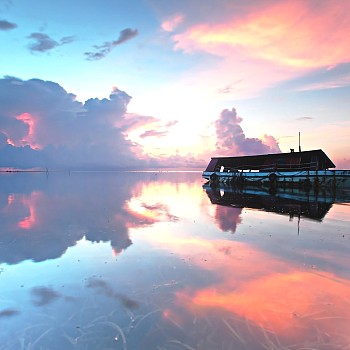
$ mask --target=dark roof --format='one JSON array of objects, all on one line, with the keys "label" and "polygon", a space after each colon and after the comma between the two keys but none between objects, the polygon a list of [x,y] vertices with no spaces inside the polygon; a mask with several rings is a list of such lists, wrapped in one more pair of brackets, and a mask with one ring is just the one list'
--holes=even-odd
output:
[{"label": "dark roof", "polygon": [[278,153],[246,156],[226,157],[212,157],[211,160],[218,160],[217,165],[226,165],[234,167],[239,165],[254,166],[261,164],[267,160],[274,160],[284,158],[286,159],[300,157],[301,159],[301,163],[310,163],[311,157],[316,156],[322,161],[322,167],[319,169],[334,168],[335,165],[324,152],[320,149],[314,150],[299,152]]}]

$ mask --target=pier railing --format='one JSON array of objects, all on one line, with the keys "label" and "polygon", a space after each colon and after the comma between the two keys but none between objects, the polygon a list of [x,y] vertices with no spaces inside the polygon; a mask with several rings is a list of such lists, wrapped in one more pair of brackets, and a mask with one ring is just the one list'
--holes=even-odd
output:
[{"label": "pier railing", "polygon": [[252,165],[243,164],[236,167],[230,167],[222,165],[217,165],[214,170],[214,172],[226,172],[235,173],[245,171],[252,172],[250,171],[259,172],[270,172],[281,171],[283,172],[296,171],[319,170],[315,162],[309,162],[311,163],[293,164],[286,164],[282,166],[274,165],[271,164],[257,165],[258,166]]}]

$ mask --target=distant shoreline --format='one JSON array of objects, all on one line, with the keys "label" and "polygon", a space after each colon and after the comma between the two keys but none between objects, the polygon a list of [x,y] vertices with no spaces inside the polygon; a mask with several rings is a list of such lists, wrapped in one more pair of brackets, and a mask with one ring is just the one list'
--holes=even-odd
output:
[{"label": "distant shoreline", "polygon": [[84,172],[122,172],[143,173],[151,173],[153,172],[160,173],[185,172],[198,172],[202,174],[203,170],[183,169],[171,169],[167,170],[159,169],[154,169],[152,170],[0,170],[0,173],[40,173],[61,172],[75,173]]}]

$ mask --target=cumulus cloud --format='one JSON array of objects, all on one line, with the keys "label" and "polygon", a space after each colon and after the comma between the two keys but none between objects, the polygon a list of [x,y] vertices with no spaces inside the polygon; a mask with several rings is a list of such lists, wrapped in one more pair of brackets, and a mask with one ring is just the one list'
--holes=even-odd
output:
[{"label": "cumulus cloud", "polygon": [[240,125],[243,119],[238,116],[235,107],[230,110],[226,109],[221,112],[219,117],[215,122],[217,140],[216,145],[217,149],[216,150],[219,154],[229,156],[249,155],[281,152],[277,142],[274,137],[265,134],[263,140],[256,138],[247,138],[244,133]]},{"label": "cumulus cloud", "polygon": [[118,89],[114,89],[108,99],[90,99],[83,103],[76,101],[75,95],[68,93],[57,83],[35,79],[25,81],[11,77],[0,78],[0,132],[6,136],[8,145],[0,150],[1,156],[0,166],[21,166],[93,167],[110,165],[120,167],[141,165],[142,161],[137,159],[133,151],[134,145],[128,141],[123,133],[135,124],[135,117],[130,119],[125,117],[127,106],[131,99],[128,94]]},{"label": "cumulus cloud", "polygon": [[[39,167],[53,169],[103,169],[107,170],[124,168],[131,169],[153,167],[175,166],[179,165],[184,167],[189,164],[193,165],[195,160],[188,161],[188,157],[182,157],[178,155],[175,162],[173,158],[163,157],[156,159],[143,154],[143,150],[141,146],[132,142],[128,138],[128,132],[155,123],[159,123],[159,119],[153,117],[127,113],[127,107],[132,97],[125,92],[115,87],[109,97],[104,99],[92,98],[83,103],[76,100],[76,96],[68,92],[57,83],[37,79],[23,80],[13,77],[6,77],[0,80],[0,167],[30,168]],[[151,136],[159,137],[168,134],[167,130],[160,131],[154,129],[146,131],[144,137]],[[176,125],[176,120],[166,123],[167,128]]]},{"label": "cumulus cloud", "polygon": [[280,153],[281,151],[279,145],[279,144],[276,139],[272,136],[270,135],[264,134],[261,139],[265,145],[266,145],[270,147],[270,153]]},{"label": "cumulus cloud", "polygon": [[18,25],[14,23],[12,23],[6,20],[0,20],[0,30],[5,31],[13,29],[18,27]]},{"label": "cumulus cloud", "polygon": [[27,38],[33,40],[31,41],[33,42],[29,43],[28,48],[31,53],[37,52],[41,52],[41,53],[49,51],[59,46],[71,43],[76,40],[76,36],[69,36],[61,38],[59,42],[53,39],[49,36],[47,34],[41,33],[31,33]]},{"label": "cumulus cloud", "polygon": [[129,28],[126,28],[120,32],[119,38],[116,41],[106,42],[102,45],[94,45],[93,48],[97,51],[93,52],[85,52],[84,55],[86,56],[86,60],[93,61],[102,59],[112,51],[112,49],[121,44],[137,36],[139,33],[138,29],[133,30]]}]

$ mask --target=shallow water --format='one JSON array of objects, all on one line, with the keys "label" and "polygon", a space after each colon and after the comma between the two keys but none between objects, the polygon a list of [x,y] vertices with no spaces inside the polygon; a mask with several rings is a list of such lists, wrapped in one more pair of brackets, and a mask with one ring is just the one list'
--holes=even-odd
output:
[{"label": "shallow water", "polygon": [[345,191],[335,194],[280,191],[271,195],[264,189],[250,189],[243,192],[222,188],[215,189],[205,186],[200,173],[107,173],[39,173],[1,174],[0,180],[0,349],[163,349],[252,349],[348,349],[350,340],[350,219],[349,192]]}]

